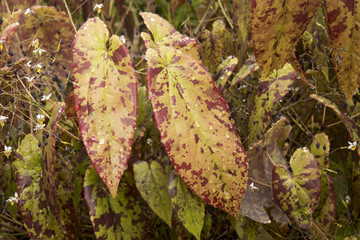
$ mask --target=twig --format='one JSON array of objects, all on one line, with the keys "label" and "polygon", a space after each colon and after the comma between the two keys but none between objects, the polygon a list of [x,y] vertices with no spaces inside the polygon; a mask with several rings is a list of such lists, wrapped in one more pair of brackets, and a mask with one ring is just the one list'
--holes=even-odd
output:
[{"label": "twig", "polygon": [[77,31],[77,30],[73,21],[72,16],[69,9],[67,4],[66,1],[67,0],[63,0],[63,2],[67,10],[67,12],[69,16],[69,18],[75,31],[76,33]]}]

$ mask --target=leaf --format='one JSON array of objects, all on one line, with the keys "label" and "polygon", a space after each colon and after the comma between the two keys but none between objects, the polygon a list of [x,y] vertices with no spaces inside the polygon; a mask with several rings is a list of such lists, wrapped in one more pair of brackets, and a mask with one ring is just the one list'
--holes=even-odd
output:
[{"label": "leaf", "polygon": [[[264,151],[262,142],[260,141],[253,146],[248,150],[247,154],[249,165],[249,178],[252,180],[248,182],[248,186],[243,199],[242,203],[240,207],[240,211],[241,215],[246,216],[258,222],[265,224],[271,222],[265,208],[271,207],[273,203],[272,190],[271,182],[267,178],[265,173],[264,164]],[[253,187],[250,186],[252,183]]]},{"label": "leaf", "polygon": [[14,0],[6,2],[6,6],[4,3],[0,4],[1,13],[2,12],[6,12],[6,9],[10,9],[11,11],[15,11],[21,9],[25,9],[30,7],[36,3],[36,0]]},{"label": "leaf", "polygon": [[172,172],[171,172],[169,176],[168,190],[172,205],[178,217],[188,231],[194,235],[199,240],[204,221],[205,211],[205,207],[203,202],[192,192],[190,190],[182,180]]},{"label": "leaf", "polygon": [[108,40],[109,33],[104,23],[98,18],[93,18],[84,23],[77,33],[73,46],[73,72],[75,79],[75,85],[74,89],[75,97],[75,108],[78,114],[79,124],[82,137],[86,148],[92,162],[96,170],[107,186],[113,198],[115,198],[119,183],[130,156],[137,113],[137,82],[135,74],[127,48],[123,44],[119,37],[114,35]]},{"label": "leaf", "polygon": [[334,0],[327,0],[326,5],[328,24],[328,28],[330,40],[330,46],[332,49],[332,59],[341,90],[342,90],[348,100],[351,100],[353,95],[360,85],[359,71],[360,67],[359,61],[360,49],[359,40],[360,42],[359,25],[357,21],[359,17],[360,4],[356,1]]},{"label": "leaf", "polygon": [[258,64],[259,64],[263,77],[269,76],[273,70],[282,68],[292,54],[296,44],[314,15],[317,9],[321,4],[323,0],[315,0],[311,1],[303,0],[276,0],[272,1],[252,0],[252,9],[251,34],[253,50]]},{"label": "leaf", "polygon": [[290,64],[285,64],[282,69],[274,72],[269,77],[264,79],[264,81],[260,82],[258,89],[258,93],[255,98],[255,103],[249,119],[248,125],[250,133],[249,138],[249,142],[252,143],[257,142],[262,137],[271,121],[272,114],[274,107],[274,103],[280,100],[289,90],[289,86],[295,81],[296,77],[296,73]]},{"label": "leaf", "polygon": [[247,53],[250,45],[251,18],[251,2],[247,0],[233,0],[232,10],[232,14],[234,37],[234,41],[235,55],[238,59],[241,66],[243,64],[247,57]]},{"label": "leaf", "polygon": [[16,172],[19,200],[19,206],[25,226],[29,234],[32,239],[53,239],[53,235],[61,239],[71,239],[71,237],[67,237],[63,235],[63,231],[48,207],[41,179],[41,150],[38,146],[38,142],[33,135],[30,134],[25,136],[16,152],[16,160],[14,164]]},{"label": "leaf", "polygon": [[273,182],[273,196],[275,201],[288,216],[292,220],[298,224],[302,228],[307,229],[311,226],[312,220],[311,216],[319,203],[320,197],[320,189],[321,185],[320,180],[320,174],[317,163],[313,155],[307,150],[297,149],[290,159],[290,164],[293,170],[293,177],[283,166],[277,165],[273,168],[272,176]]},{"label": "leaf", "polygon": [[[238,215],[241,200],[244,193],[247,179],[247,162],[245,153],[235,128],[229,119],[230,114],[224,99],[219,93],[211,77],[199,63],[188,55],[174,47],[160,45],[167,40],[162,39],[160,44],[153,42],[148,34],[142,33],[147,49],[146,56],[148,60],[148,87],[155,117],[161,136],[162,141],[172,163],[182,179],[202,200],[216,207],[221,208],[234,216]],[[146,24],[153,29],[151,18],[144,18]],[[154,40],[159,39],[158,32],[154,30]]]},{"label": "leaf", "polygon": [[141,210],[134,197],[133,190],[135,188],[135,184],[129,172],[125,172],[120,183],[119,190],[114,198],[110,197],[100,179],[93,166],[90,166],[86,172],[84,182],[84,197],[89,209],[89,213],[95,234],[97,239],[111,239],[115,240],[122,239],[142,239],[144,228],[141,218]]},{"label": "leaf", "polygon": [[321,168],[329,168],[329,159],[330,147],[330,143],[328,137],[325,133],[322,133],[315,135],[312,144],[311,143],[310,149],[312,153],[315,157],[318,163],[320,169]]},{"label": "leaf", "polygon": [[[342,121],[347,129],[349,133],[351,141],[354,142],[360,142],[360,128],[355,121],[348,117],[343,113],[342,113],[336,105],[330,100],[320,96],[311,93],[310,97],[316,100],[321,103],[327,107],[331,108]],[[357,152],[360,157],[360,150],[358,146],[357,148]]]},{"label": "leaf", "polygon": [[229,56],[229,57],[220,63],[217,68],[215,72],[214,82],[215,80],[216,82],[216,84],[219,90],[222,91],[223,91],[228,79],[231,75],[238,62],[237,58],[233,57],[234,56]]},{"label": "leaf", "polygon": [[54,107],[52,112],[51,117],[47,125],[46,132],[43,136],[42,163],[41,161],[42,171],[42,182],[47,202],[50,209],[52,213],[55,217],[59,224],[60,223],[59,212],[59,207],[56,201],[56,187],[54,175],[55,171],[54,170],[54,159],[56,140],[56,136],[58,123],[62,114],[64,110],[65,105],[63,102],[59,102]]},{"label": "leaf", "polygon": [[213,28],[211,32],[205,29],[202,33],[201,38],[203,40],[201,49],[203,62],[208,69],[210,74],[213,75],[217,68],[223,58],[227,56],[227,48],[229,48],[233,45],[227,44],[229,38],[232,44],[230,33],[226,30],[226,26],[224,20],[218,20],[213,23]]},{"label": "leaf", "polygon": [[234,77],[231,83],[231,86],[238,84],[238,83],[246,78],[249,74],[258,70],[259,68],[259,66],[258,66],[254,55],[251,55],[244,63],[242,67],[241,67],[239,71]]},{"label": "leaf", "polygon": [[152,161],[150,166],[144,161],[139,161],[134,163],[134,176],[136,185],[141,195],[155,213],[166,222],[171,229],[172,223],[171,225],[172,209],[170,199],[168,193],[168,180],[161,165],[157,161]]}]

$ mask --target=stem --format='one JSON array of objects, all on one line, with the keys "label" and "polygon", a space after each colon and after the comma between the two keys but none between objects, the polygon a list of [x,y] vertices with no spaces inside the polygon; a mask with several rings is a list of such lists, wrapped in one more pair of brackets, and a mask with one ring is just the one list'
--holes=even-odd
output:
[{"label": "stem", "polygon": [[66,0],[63,0],[63,2],[66,8],[67,12],[69,16],[69,18],[75,31],[76,33],[77,31],[77,30],[73,21],[72,16],[68,7]]}]

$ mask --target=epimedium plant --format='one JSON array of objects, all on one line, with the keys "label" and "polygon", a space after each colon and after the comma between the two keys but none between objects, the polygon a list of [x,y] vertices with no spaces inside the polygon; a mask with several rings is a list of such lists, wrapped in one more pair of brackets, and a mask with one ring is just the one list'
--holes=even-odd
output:
[{"label": "epimedium plant", "polygon": [[[72,16],[70,10],[76,6],[75,2],[58,4],[67,14],[48,6],[32,6],[33,1],[1,5],[1,10],[15,6],[25,9],[2,15],[1,122],[1,137],[5,154],[1,156],[2,176],[2,200],[7,205],[0,219],[8,221],[1,228],[10,239],[12,225],[24,227],[31,239],[68,239],[87,238],[106,239],[181,239],[244,238],[315,238],[326,239],[358,235],[359,185],[359,119],[357,63],[358,53],[356,11],[360,6],[344,1],[285,1],[255,1],[237,0],[230,3],[219,1],[205,12],[195,11],[194,6],[201,7],[205,1],[171,2],[177,9],[168,12],[160,0],[158,10],[168,21],[154,13],[128,9],[126,13],[115,4],[119,19],[110,3],[93,3],[96,17],[89,14],[89,1],[82,6],[83,21]],[[193,17],[221,14],[221,19],[215,20],[209,30],[196,26],[192,33],[200,35],[181,34],[170,22],[180,29],[179,18],[172,18],[177,10],[181,17],[189,6]],[[124,37],[114,34],[126,17],[129,25],[134,24],[134,16],[144,24],[140,34],[132,32],[128,26],[126,36],[134,43],[131,49]],[[147,52],[134,66],[134,48]],[[83,24],[77,30],[74,21]],[[150,2],[146,2],[148,11],[152,9]],[[23,222],[17,221],[19,211]],[[115,30],[114,22],[121,22]]]}]

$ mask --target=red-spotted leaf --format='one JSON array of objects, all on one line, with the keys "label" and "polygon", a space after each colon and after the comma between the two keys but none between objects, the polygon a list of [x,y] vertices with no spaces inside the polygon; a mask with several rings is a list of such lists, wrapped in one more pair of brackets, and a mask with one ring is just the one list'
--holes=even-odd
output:
[{"label": "red-spotted leaf", "polygon": [[56,187],[54,173],[54,159],[56,140],[56,135],[58,123],[62,114],[64,110],[65,105],[63,102],[59,102],[58,104],[54,106],[51,116],[51,118],[48,123],[45,134],[43,136],[42,162],[42,182],[47,202],[52,213],[55,217],[58,222],[60,222],[59,217],[59,207],[56,201]]},{"label": "red-spotted leaf", "polygon": [[358,1],[338,0],[327,0],[326,3],[327,14],[330,42],[330,46],[332,49],[332,58],[340,87],[347,99],[351,100],[353,95],[360,85],[360,63],[359,59],[360,53],[360,33],[358,20],[359,18],[360,4]]},{"label": "red-spotted leaf", "polygon": [[267,77],[273,70],[281,68],[287,61],[292,54],[295,46],[310,21],[316,12],[323,0],[314,0],[310,1],[304,0],[276,0],[272,1],[254,0],[252,2],[252,11],[251,32],[252,44],[257,61],[264,77]]},{"label": "red-spotted leaf", "polygon": [[261,139],[271,121],[272,114],[274,107],[275,102],[279,101],[289,90],[289,86],[295,81],[296,77],[296,73],[290,64],[285,64],[282,69],[280,69],[274,72],[268,77],[263,79],[264,81],[260,82],[258,89],[258,92],[255,98],[255,103],[252,110],[248,124],[249,132],[250,130],[249,141],[250,143],[254,143]]},{"label": "red-spotted leaf", "polygon": [[104,23],[98,18],[93,18],[84,23],[77,33],[73,46],[73,72],[75,79],[75,85],[74,89],[75,97],[75,108],[78,114],[79,125],[84,144],[96,170],[107,186],[112,196],[115,197],[121,177],[124,171],[130,156],[137,113],[137,82],[129,54],[119,37],[114,35],[109,40],[109,33]]},{"label": "red-spotted leaf", "polygon": [[302,228],[307,229],[311,226],[312,220],[312,215],[319,203],[320,199],[320,190],[321,186],[320,179],[320,173],[316,159],[307,149],[297,149],[289,161],[293,171],[292,176],[282,165],[276,165],[273,169],[272,176],[273,196],[275,201],[288,216],[292,220],[298,224]]},{"label": "red-spotted leaf", "polygon": [[171,227],[172,209],[170,199],[168,193],[168,180],[161,165],[158,162],[154,161],[151,162],[150,166],[144,161],[138,161],[134,163],[134,176],[136,185],[143,199],[147,202],[151,209]]},{"label": "red-spotted leaf", "polygon": [[[169,23],[161,17],[155,14],[147,12],[140,13],[141,17],[142,16],[147,27],[149,29],[153,36],[157,46],[171,46],[182,51],[183,53],[187,54],[197,62],[197,63],[202,64],[195,40],[187,36],[180,33]],[[151,45],[151,42],[146,43]]]},{"label": "red-spotted leaf", "polygon": [[141,210],[134,197],[133,189],[135,188],[135,184],[130,173],[124,173],[120,183],[119,190],[113,199],[107,192],[93,166],[90,166],[86,172],[84,182],[84,196],[89,209],[90,218],[92,223],[95,235],[97,239],[111,239],[115,240],[126,239],[143,239],[144,227],[141,217]]},{"label": "red-spotted leaf", "polygon": [[[245,152],[234,127],[229,118],[230,114],[224,99],[220,94],[208,72],[198,62],[182,51],[170,46],[162,46],[153,41],[147,33],[141,33],[147,47],[146,56],[148,60],[148,87],[156,121],[165,147],[174,167],[184,181],[201,199],[214,206],[225,210],[234,216],[238,215],[241,200],[246,188],[247,176],[247,162]],[[159,39],[157,31],[153,31],[154,39]]]},{"label": "red-spotted leaf", "polygon": [[[34,239],[51,239],[55,236],[60,239],[74,239],[73,232],[69,232],[69,225],[74,224],[73,221],[69,223],[68,220],[61,217],[60,220],[63,224],[58,224],[54,216],[48,207],[43,186],[41,179],[41,150],[38,146],[38,142],[34,136],[29,134],[25,136],[16,152],[16,160],[14,164],[16,171],[19,201],[19,205],[24,223],[29,235]],[[62,214],[60,216],[68,217],[72,215],[69,210],[66,215]],[[61,201],[57,203],[61,206]]]},{"label": "red-spotted leaf", "polygon": [[[354,142],[360,143],[360,128],[358,124],[352,119],[347,116],[343,113],[340,110],[332,101],[323,97],[313,94],[311,94],[310,97],[325,105],[327,107],[331,108],[342,121],[347,129],[349,133],[351,141]],[[360,149],[358,146],[356,149],[359,156],[360,156]]]},{"label": "red-spotted leaf", "polygon": [[169,176],[168,190],[172,205],[179,219],[183,224],[187,230],[191,233],[198,239],[200,239],[200,235],[203,227],[205,212],[205,206],[203,202],[195,195],[177,175],[171,172]]}]

